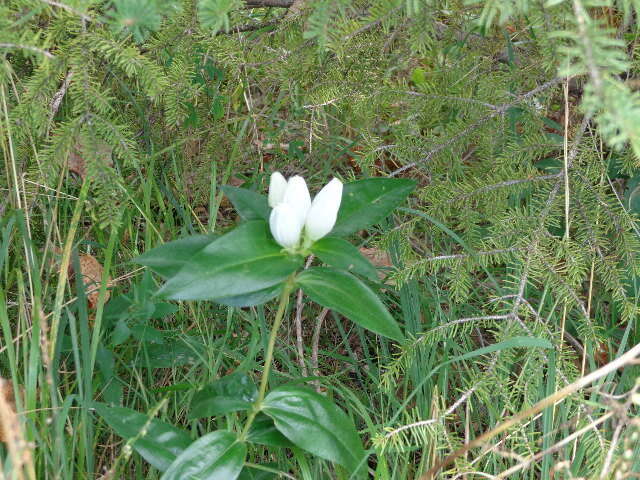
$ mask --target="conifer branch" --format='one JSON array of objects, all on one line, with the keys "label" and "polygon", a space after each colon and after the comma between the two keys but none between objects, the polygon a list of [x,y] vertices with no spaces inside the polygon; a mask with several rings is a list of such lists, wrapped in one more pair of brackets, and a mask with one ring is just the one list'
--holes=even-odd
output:
[{"label": "conifer branch", "polygon": [[[477,390],[481,383],[482,382],[478,382],[466,391],[448,408],[440,416],[408,424],[389,431],[385,435],[385,441],[405,431],[430,425],[444,420],[456,410],[461,405]],[[495,355],[490,370],[495,366],[497,358]]]},{"label": "conifer branch", "polygon": [[[512,312],[515,313],[524,299],[524,292],[529,276],[530,260],[532,253],[536,250],[541,239],[547,217],[551,210],[552,205],[559,192],[564,180],[564,175],[569,174],[563,169],[548,196],[543,209],[538,218],[538,226],[531,239],[527,252],[525,265],[520,280],[518,292],[513,308]],[[578,149],[588,125],[589,117],[584,117],[571,149],[568,155],[568,167],[570,169],[578,153]]]},{"label": "conifer branch", "polygon": [[[563,184],[564,180],[564,175],[568,175],[568,171],[564,169],[559,173],[561,174],[546,200],[545,205],[538,219],[538,227],[534,233],[533,237],[530,241],[530,245],[527,249],[526,260],[519,284],[518,294],[515,298],[511,312],[516,316],[521,326],[529,333],[531,332],[526,325],[516,314],[521,304],[526,302],[524,293],[528,280],[530,272],[532,255],[538,247],[544,233],[546,220],[551,210],[551,207]],[[567,159],[567,168],[571,168],[579,150],[579,147],[590,120],[588,116],[585,116],[577,133]],[[601,445],[604,445],[604,440],[598,430],[595,430]],[[568,378],[560,371],[559,373],[565,384],[568,384]],[[588,314],[580,302],[585,318],[590,321]],[[587,415],[590,421],[594,422],[590,415]],[[585,409],[585,405],[581,405],[581,410]],[[544,357],[548,359],[546,353],[543,352]]]},{"label": "conifer branch", "polygon": [[[534,317],[538,321],[540,325],[544,325],[546,328],[546,322],[534,308],[531,304],[527,299],[523,299],[522,303],[526,306],[528,310]],[[568,332],[566,330],[564,333],[565,338],[570,342],[581,356],[584,352],[584,348],[580,342]],[[547,331],[551,334],[551,333],[547,327]]]},{"label": "conifer branch", "polygon": [[498,110],[501,106],[496,105],[473,98],[469,98],[450,95],[426,94],[426,93],[411,91],[405,91],[405,95],[413,96],[436,99],[443,100],[449,100],[461,102],[466,103],[471,103],[481,105],[486,107],[492,110]]},{"label": "conifer branch", "polygon": [[422,159],[408,164],[395,170],[388,175],[391,177],[397,176],[405,171],[415,167],[419,164],[429,161],[432,157],[448,147],[452,146],[475,130],[496,117],[505,113],[511,108],[523,102],[528,100],[543,91],[556,85],[562,81],[562,78],[556,77],[529,91],[516,97],[516,101],[498,106],[493,112],[482,117],[451,138],[428,151]]},{"label": "conifer branch", "polygon": [[542,175],[528,178],[516,179],[508,180],[491,185],[487,185],[455,198],[449,200],[449,203],[454,203],[463,201],[475,195],[502,188],[526,183],[544,181],[555,179],[564,175],[560,172],[555,174]]},{"label": "conifer branch", "polygon": [[573,7],[578,27],[578,31],[582,40],[584,46],[585,60],[589,73],[598,94],[600,94],[602,90],[602,78],[594,57],[593,47],[592,46],[587,29],[588,16],[580,0],[573,0]]},{"label": "conifer branch", "polygon": [[[346,42],[358,35],[367,31],[373,28],[382,23],[385,18],[379,18],[366,24],[358,28],[358,29],[342,38],[343,41]],[[398,10],[397,6],[396,9],[392,10],[390,14]]]}]

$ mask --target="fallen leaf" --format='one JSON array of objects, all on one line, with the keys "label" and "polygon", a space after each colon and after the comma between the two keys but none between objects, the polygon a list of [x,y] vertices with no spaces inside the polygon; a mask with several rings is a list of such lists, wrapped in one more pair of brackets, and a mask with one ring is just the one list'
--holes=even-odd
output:
[{"label": "fallen leaf", "polygon": [[237,177],[234,176],[230,178],[228,184],[235,187],[240,187],[246,182],[244,179]]},{"label": "fallen leaf", "polygon": [[277,144],[273,143],[266,143],[260,140],[256,140],[252,143],[254,143],[258,149],[265,150],[275,150],[279,149],[283,151],[283,152],[287,152],[289,148],[289,143],[284,143],[282,142]]},{"label": "fallen leaf", "polygon": [[378,275],[381,280],[385,278],[388,274],[388,271],[385,271],[386,269],[393,267],[389,254],[385,251],[377,248],[370,248],[360,247],[360,253],[364,256],[378,269],[384,268],[384,270],[379,270]]},{"label": "fallen leaf", "polygon": [[0,377],[0,395],[2,395],[2,399],[0,399],[0,407],[3,411],[0,415],[0,442],[6,443],[8,440],[10,432],[14,432],[16,428],[19,428],[16,412],[15,398],[13,384],[9,381]]},{"label": "fallen leaf", "polygon": [[202,205],[194,207],[193,211],[197,218],[200,223],[204,225],[207,225],[209,221],[209,215],[208,208],[205,206]]},{"label": "fallen leaf", "polygon": [[[227,185],[229,185],[235,187],[240,187],[246,182],[245,180],[238,177],[233,176],[229,178]],[[220,205],[221,208],[228,208],[232,206],[231,203],[225,194],[222,198]]]},{"label": "fallen leaf", "polygon": [[[34,473],[32,449],[34,444],[25,441],[21,425],[16,410],[14,387],[11,381],[0,377],[0,441],[4,442],[10,459],[13,472],[32,471],[28,478],[35,478]],[[19,394],[24,395],[24,391],[20,387]],[[24,478],[20,474],[18,478]]]},{"label": "fallen leaf", "polygon": [[69,171],[77,175],[84,180],[87,174],[87,159],[93,157],[99,162],[106,166],[111,167],[113,166],[112,155],[112,148],[104,142],[98,140],[89,146],[85,145],[80,142],[76,143],[69,153],[68,164]]},{"label": "fallen leaf", "polygon": [[[95,308],[98,302],[99,292],[103,272],[103,268],[96,258],[89,254],[83,254],[79,256],[80,272],[87,294],[87,300],[90,308]],[[110,298],[110,293],[107,289],[105,297],[105,303]],[[111,279],[107,278],[107,282],[109,283]],[[72,272],[73,274],[73,268],[71,265]]]},{"label": "fallen leaf", "polygon": [[609,351],[609,347],[607,343],[601,342],[597,342],[596,347],[595,345],[593,356],[595,361],[598,366],[603,366],[609,362],[609,358],[610,354]]}]

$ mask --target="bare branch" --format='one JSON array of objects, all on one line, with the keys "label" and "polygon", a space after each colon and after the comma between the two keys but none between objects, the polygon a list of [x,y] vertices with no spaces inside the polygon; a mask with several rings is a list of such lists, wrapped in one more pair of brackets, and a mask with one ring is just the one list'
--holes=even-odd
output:
[{"label": "bare branch", "polygon": [[[313,375],[317,377],[320,376],[318,357],[319,351],[319,345],[320,335],[322,330],[322,326],[323,322],[329,311],[328,307],[323,309],[317,317],[312,339],[312,350],[311,363]],[[315,379],[314,382],[316,386],[316,390],[320,393],[320,385],[319,380]]]},{"label": "bare branch", "polygon": [[293,0],[245,0],[245,8],[264,8],[268,7],[285,8],[289,8],[294,4]]},{"label": "bare branch", "polygon": [[54,95],[50,104],[50,119],[53,119],[57,112],[70,84],[71,79],[73,76],[73,72],[69,71],[65,77],[61,87]]},{"label": "bare branch", "polygon": [[78,16],[85,21],[92,21],[93,19],[82,12],[70,6],[60,2],[52,0],[39,0],[53,7],[57,7],[74,14]]},{"label": "bare branch", "polygon": [[[308,372],[305,361],[304,356],[303,334],[302,329],[302,314],[304,306],[303,303],[303,292],[300,288],[297,293],[296,307],[296,311],[294,319],[296,334],[296,349],[298,362],[301,368],[301,372],[304,377],[308,376]],[[309,268],[315,256],[310,255],[305,265],[305,270]]]},{"label": "bare branch", "polygon": [[[444,413],[437,417],[426,420],[420,421],[402,426],[390,431],[385,435],[385,439],[388,439],[404,431],[420,427],[424,427],[437,422],[442,421],[451,414],[470,397],[479,387],[482,381],[482,380],[477,382],[460,396]],[[494,355],[490,364],[484,376],[493,371],[497,364],[498,355]]]},{"label": "bare branch", "polygon": [[426,94],[426,93],[411,91],[405,91],[404,93],[411,96],[416,96],[420,97],[438,99],[456,101],[466,103],[472,103],[482,105],[492,110],[496,110],[500,108],[499,106],[472,98],[468,98],[448,95]]},{"label": "bare branch", "polygon": [[616,359],[610,362],[599,369],[583,377],[539,401],[530,408],[520,412],[491,430],[477,437],[439,462],[423,475],[420,478],[420,480],[432,480],[437,472],[473,448],[479,447],[492,438],[499,434],[520,423],[522,420],[538,413],[545,409],[563,401],[568,397],[590,385],[590,384],[631,363],[640,355],[640,343],[636,345]]},{"label": "bare branch", "polygon": [[517,247],[510,247],[510,248],[490,250],[488,251],[481,251],[468,254],[454,254],[435,256],[420,260],[409,266],[410,267],[421,264],[431,262],[437,261],[458,259],[473,258],[481,256],[486,256],[507,253],[515,252],[521,249]]},{"label": "bare branch", "polygon": [[490,315],[483,316],[469,317],[457,319],[438,326],[430,330],[425,337],[432,334],[433,332],[451,327],[456,325],[473,322],[493,320],[501,320],[512,319],[516,316],[511,313],[508,314]]},{"label": "bare branch", "polygon": [[0,48],[13,49],[20,49],[32,51],[41,54],[50,59],[55,58],[53,54],[46,50],[36,47],[28,45],[21,44],[7,43],[0,43]]},{"label": "bare branch", "polygon": [[600,476],[600,480],[604,480],[608,477],[609,471],[615,450],[617,448],[620,435],[625,425],[622,421],[617,426],[612,437],[610,445],[605,460]]},{"label": "bare branch", "polygon": [[542,458],[547,455],[555,452],[561,449],[566,445],[570,443],[575,439],[608,420],[613,415],[612,411],[591,422],[591,423],[569,435],[550,447],[530,457],[526,458],[518,464],[502,472],[497,478],[500,479],[507,478],[517,472],[528,467]]},{"label": "bare branch", "polygon": [[452,413],[472,395],[476,391],[479,386],[479,382],[478,382],[465,392],[461,396],[458,400],[451,405],[443,414],[438,417],[420,421],[405,425],[390,431],[385,436],[386,439],[390,438],[404,431],[416,428],[428,426],[429,425],[441,421]]},{"label": "bare branch", "polygon": [[273,26],[277,25],[281,21],[283,17],[281,16],[273,20],[261,23],[249,24],[240,25],[232,27],[228,32],[221,31],[216,34],[219,35],[226,33],[230,34],[237,33],[254,31]]}]

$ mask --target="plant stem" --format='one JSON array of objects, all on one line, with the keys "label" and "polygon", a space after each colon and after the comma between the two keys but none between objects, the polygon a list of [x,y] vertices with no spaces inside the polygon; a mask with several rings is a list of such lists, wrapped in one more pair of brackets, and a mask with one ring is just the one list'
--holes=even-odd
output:
[{"label": "plant stem", "polygon": [[279,298],[279,303],[270,336],[265,357],[263,373],[262,374],[257,398],[253,405],[253,409],[249,414],[247,421],[241,435],[241,439],[245,438],[256,416],[260,409],[261,404],[265,396],[268,384],[268,380],[272,364],[274,349],[278,331],[283,319],[290,295],[294,288],[294,283],[295,273],[289,277],[285,283],[281,294]]}]

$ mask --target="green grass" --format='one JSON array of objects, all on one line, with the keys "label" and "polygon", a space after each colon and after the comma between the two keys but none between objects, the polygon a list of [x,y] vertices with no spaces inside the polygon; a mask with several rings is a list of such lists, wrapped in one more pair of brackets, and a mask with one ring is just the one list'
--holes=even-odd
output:
[{"label": "green grass", "polygon": [[[5,288],[13,301],[0,303],[3,338],[3,360],[12,383],[24,389],[24,398],[16,396],[24,436],[36,444],[32,466],[35,471],[65,478],[87,478],[98,472],[117,467],[114,473],[129,478],[159,478],[137,454],[125,455],[122,441],[91,411],[90,401],[114,398],[139,412],[149,412],[168,423],[183,425],[196,436],[219,428],[239,429],[241,424],[235,415],[204,421],[185,421],[189,400],[194,388],[236,369],[247,369],[257,375],[273,306],[242,311],[199,303],[183,303],[172,316],[148,322],[156,334],[183,352],[192,348],[192,360],[177,367],[156,368],[159,360],[170,356],[170,348],[153,349],[153,343],[132,338],[105,351],[112,327],[105,319],[105,309],[88,310],[81,282],[72,282],[61,297],[53,296],[57,267],[48,270],[50,301],[42,301],[38,257],[22,213],[16,210],[5,216],[3,224],[2,265]],[[478,347],[478,340],[466,335],[462,343],[448,339],[412,352],[401,373],[386,387],[382,380],[386,368],[396,360],[397,347],[329,313],[320,339],[321,384],[356,420],[374,458],[376,478],[411,478],[431,465],[442,451],[453,449],[465,439],[478,434],[525,407],[527,403],[553,393],[559,386],[556,353],[549,355],[548,371],[536,371],[540,378],[532,379],[525,363],[512,372],[479,373],[492,370],[490,360],[451,361]],[[147,248],[158,243],[158,236],[148,227],[142,235],[131,220],[135,207],[131,206],[122,226],[87,244],[89,233],[80,229],[77,239],[69,234],[80,220],[71,216],[61,227],[73,249],[70,261],[77,264],[77,251],[91,250],[101,261],[111,277],[124,277],[111,288],[111,301],[141,282],[142,272],[128,262],[142,242]],[[572,431],[578,404],[585,404],[597,417],[608,410],[606,400],[593,395],[588,402],[575,397],[545,411],[537,420],[513,429],[499,445],[525,456],[548,448]],[[429,279],[424,286],[412,281],[387,297],[408,333],[421,335],[427,325],[443,324],[468,313],[468,307],[441,309],[437,279]],[[324,462],[311,459],[301,451],[268,453],[259,449],[251,453],[251,463],[272,462],[278,471],[290,472],[297,478],[330,478],[332,469]],[[302,375],[295,359],[295,334],[290,323],[278,342],[273,383],[296,380]],[[446,420],[393,437],[393,441],[380,442],[386,429],[438,416],[469,386],[479,394]],[[608,449],[599,447],[595,436],[587,431],[576,444],[575,458],[582,459],[583,467],[575,467],[577,476]],[[148,176],[141,191],[165,202],[143,212],[143,218],[169,223],[168,204],[154,177]],[[504,471],[511,462],[506,454],[485,453],[479,459],[482,470]],[[540,464],[543,479],[562,458],[574,458],[571,443],[558,454],[545,456]],[[310,359],[310,332],[317,309],[308,305],[305,310],[305,359]],[[633,385],[633,378],[623,373],[612,377],[621,393]],[[57,342],[40,340],[56,320],[59,311]],[[511,387],[521,390],[525,403],[512,405]],[[151,302],[150,294],[141,289],[139,302]],[[185,346],[185,338],[197,339],[199,348]],[[553,314],[545,320],[551,325],[562,320]],[[30,305],[47,305],[39,315]],[[519,478],[538,478],[534,470]],[[58,199],[60,210],[71,210]],[[130,243],[124,242],[124,232],[129,232]],[[467,463],[473,464],[474,456],[467,456]],[[377,448],[370,441],[377,437]],[[421,320],[421,311],[429,317]]]},{"label": "green grass", "polygon": [[[0,403],[0,422],[9,438],[0,448],[5,478],[111,478],[154,479],[162,477],[91,409],[94,401],[118,404],[187,430],[193,439],[217,429],[242,430],[244,413],[188,421],[190,401],[198,387],[237,370],[247,372],[257,383],[276,304],[240,310],[201,302],[164,303],[152,295],[161,281],[131,262],[136,256],[164,242],[188,235],[224,232],[238,220],[219,189],[236,177],[264,192],[270,171],[305,173],[315,188],[335,172],[345,178],[387,174],[397,166],[423,159],[425,150],[457,135],[480,112],[447,100],[397,97],[397,91],[421,88],[410,82],[412,64],[434,66],[423,92],[471,94],[497,105],[532,86],[539,78],[535,52],[521,71],[493,66],[470,46],[445,44],[418,56],[402,44],[378,62],[372,60],[388,38],[372,33],[353,46],[355,59],[317,55],[315,49],[290,39],[292,48],[303,48],[298,65],[290,63],[236,71],[223,51],[260,56],[249,48],[221,38],[219,64],[233,79],[220,87],[227,100],[224,119],[203,116],[200,125],[174,128],[123,73],[115,68],[101,79],[124,110],[113,117],[128,124],[132,139],[131,158],[116,151],[117,171],[109,184],[119,218],[105,218],[98,185],[73,177],[50,149],[53,139],[17,130],[16,117],[32,69],[24,67],[8,74],[9,59],[3,58],[0,128],[5,174],[0,182],[7,201],[0,210],[0,375],[13,386],[16,418]],[[514,178],[528,178],[542,159],[562,160],[562,147],[546,138],[541,113],[523,106],[475,133],[463,147],[453,145],[430,163],[406,172],[422,183],[407,207],[379,226],[354,238],[357,244],[389,251],[394,266],[382,297],[409,338],[404,346],[371,334],[331,311],[324,320],[317,344],[319,375],[312,373],[313,333],[321,309],[307,301],[303,313],[305,379],[296,354],[295,301],[291,301],[277,342],[270,384],[301,381],[327,394],[353,418],[367,450],[371,479],[417,479],[450,453],[639,345],[637,286],[626,285],[626,304],[637,308],[630,317],[611,285],[613,278],[593,252],[578,200],[571,204],[571,244],[563,244],[563,192],[555,199],[548,217],[543,215],[554,181],[489,191],[496,197],[478,195],[461,207],[448,200]],[[640,475],[637,381],[640,368],[631,362],[531,415],[458,457],[439,478],[497,478],[511,467],[528,465],[509,479],[629,478]],[[630,283],[637,282],[637,251],[624,254],[639,242],[636,217],[614,202],[615,195],[600,167],[611,153],[590,133],[577,162],[591,181],[589,189],[571,176],[577,200],[593,195],[587,215],[595,226],[619,222],[619,237],[604,229],[592,235],[607,248],[604,252],[629,271]],[[347,480],[345,472],[302,451],[256,447],[249,451],[249,463],[266,467],[276,478]],[[86,287],[74,276],[82,254],[94,255],[104,267],[96,309],[88,305]],[[521,250],[538,241],[544,246],[527,256],[482,254],[500,246],[501,239]],[[72,100],[62,106],[54,124],[76,118]],[[515,337],[541,338],[554,346],[543,350],[530,341],[513,347]],[[322,108],[302,108],[331,98],[354,97]],[[254,146],[262,141],[289,146],[266,152]],[[526,155],[539,146],[537,136],[553,144],[540,154]],[[386,155],[378,146],[399,144],[399,153]],[[541,219],[544,233],[537,238],[529,227]],[[583,347],[584,357],[570,344],[567,333]],[[557,270],[548,279],[541,258]],[[249,107],[246,92],[253,93],[259,107]],[[301,66],[311,68],[313,79],[302,77]],[[194,153],[193,141],[203,141],[203,152]],[[466,148],[479,152],[463,163]],[[195,53],[173,52],[180,61]],[[541,99],[551,105],[559,99],[551,95]],[[593,421],[597,426],[570,437]],[[520,171],[504,158],[520,160]],[[424,266],[421,260],[444,257]],[[197,38],[204,47],[213,39]],[[367,80],[381,89],[372,93]],[[261,84],[259,95],[248,87]],[[589,305],[586,318],[579,305]],[[605,347],[607,359],[596,356]],[[197,216],[204,209],[209,220]]]}]

